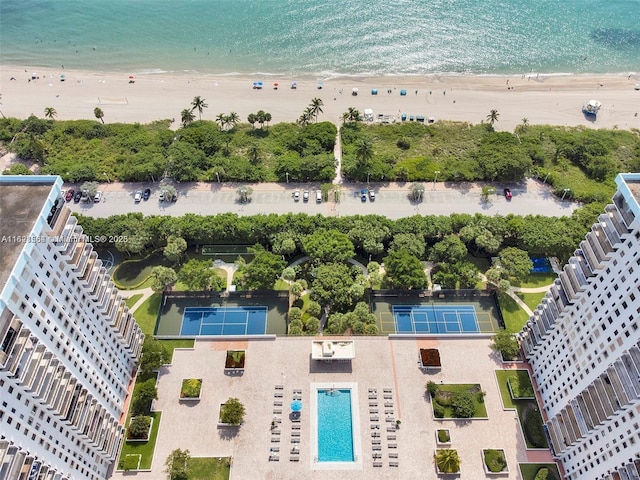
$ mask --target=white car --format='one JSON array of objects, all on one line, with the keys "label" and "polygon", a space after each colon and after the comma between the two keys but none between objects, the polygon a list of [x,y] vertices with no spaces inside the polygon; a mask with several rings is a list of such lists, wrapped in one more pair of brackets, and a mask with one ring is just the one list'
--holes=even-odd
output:
[{"label": "white car", "polygon": [[136,191],[134,197],[134,199],[135,203],[139,203],[141,201],[143,193],[141,192],[143,191]]},{"label": "white car", "polygon": [[102,191],[98,190],[94,196],[94,200],[93,198],[94,203],[98,203],[101,201],[102,197]]},{"label": "white car", "polygon": [[303,200],[304,202],[308,202],[309,198],[309,192],[308,190],[304,190],[303,193]]},{"label": "white car", "polygon": [[300,192],[299,190],[295,190],[293,194],[294,201],[298,202],[300,198]]}]

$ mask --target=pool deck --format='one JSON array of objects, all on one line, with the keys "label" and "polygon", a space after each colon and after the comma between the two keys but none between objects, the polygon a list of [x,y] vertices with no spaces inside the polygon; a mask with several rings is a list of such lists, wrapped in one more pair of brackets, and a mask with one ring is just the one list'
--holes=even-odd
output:
[{"label": "pool deck", "polygon": [[[328,363],[312,361],[309,336],[233,342],[228,340],[197,340],[193,350],[175,350],[173,365],[161,368],[158,385],[158,399],[154,403],[154,409],[163,411],[151,472],[139,472],[133,476],[142,480],[163,478],[164,463],[171,450],[187,448],[194,457],[233,456],[231,480],[259,479],[290,480],[319,479],[398,479],[437,478],[433,461],[437,428],[446,428],[451,431],[452,447],[458,450],[461,459],[462,477],[466,480],[494,478],[484,475],[481,448],[501,448],[505,450],[510,473],[499,478],[520,479],[517,462],[552,461],[548,451],[527,451],[520,430],[515,411],[504,410],[493,370],[504,367],[489,346],[489,338],[459,338],[431,339],[372,337],[355,338],[356,355],[354,361]],[[310,406],[313,383],[357,383],[363,469],[331,471],[312,469]],[[487,419],[466,421],[450,420],[434,421],[424,385],[430,380],[447,383],[480,383],[486,394]],[[216,427],[219,405],[230,397],[238,397],[246,408],[245,422],[239,429]],[[381,467],[373,467],[369,389],[376,389],[380,404]],[[443,368],[435,373],[423,373],[418,367],[418,348],[439,348]],[[226,349],[247,349],[244,375],[234,376],[224,374]],[[181,383],[184,378],[203,378],[201,400],[197,402],[178,402]],[[387,427],[392,425],[384,419],[383,390],[392,390],[393,417],[402,421],[395,440],[387,440]],[[298,430],[289,417],[289,405],[294,397],[294,390],[301,390],[302,410]],[[300,431],[299,462],[290,462],[292,441]],[[276,408],[282,410],[279,434],[272,433],[271,424]],[[279,447],[279,461],[269,461],[271,447]],[[396,453],[398,466],[390,466],[389,454]],[[113,478],[131,478],[132,474],[115,472]],[[282,407],[273,406],[281,400]]]}]

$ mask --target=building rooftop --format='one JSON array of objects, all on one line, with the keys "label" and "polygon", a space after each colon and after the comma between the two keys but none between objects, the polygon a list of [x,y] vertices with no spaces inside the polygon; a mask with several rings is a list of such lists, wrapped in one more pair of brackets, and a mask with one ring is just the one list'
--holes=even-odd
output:
[{"label": "building rooftop", "polygon": [[41,183],[31,183],[15,181],[0,181],[0,292],[4,287],[7,280],[24,245],[24,241],[20,237],[25,237],[30,234],[48,196],[51,190],[54,181],[52,179]]},{"label": "building rooftop", "polygon": [[635,198],[636,202],[640,204],[640,179],[638,180],[624,179],[627,184],[630,191],[634,198]]}]

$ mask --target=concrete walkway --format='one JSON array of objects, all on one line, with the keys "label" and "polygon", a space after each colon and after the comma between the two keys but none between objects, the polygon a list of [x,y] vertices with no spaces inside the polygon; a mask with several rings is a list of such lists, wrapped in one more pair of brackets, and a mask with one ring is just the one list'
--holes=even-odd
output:
[{"label": "concrete walkway", "polygon": [[154,293],[153,289],[149,287],[149,288],[140,289],[136,290],[121,290],[120,292],[127,296],[124,298],[130,298],[138,294],[143,296],[133,304],[129,309],[132,313],[137,309]]},{"label": "concrete walkway", "polygon": [[510,287],[507,293],[529,316],[533,315],[533,311],[529,307],[520,297],[515,294],[519,292],[524,293],[540,293],[547,292],[553,284],[548,285],[540,287]]}]

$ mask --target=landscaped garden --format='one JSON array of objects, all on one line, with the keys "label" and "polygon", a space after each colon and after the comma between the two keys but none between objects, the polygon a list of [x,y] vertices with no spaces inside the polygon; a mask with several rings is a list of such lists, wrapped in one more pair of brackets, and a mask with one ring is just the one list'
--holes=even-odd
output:
[{"label": "landscaped garden", "polygon": [[435,384],[435,382],[428,382],[426,388],[430,396],[434,418],[439,419],[456,419],[487,418],[487,411],[484,402],[484,392],[479,384]]},{"label": "landscaped garden", "polygon": [[200,399],[201,390],[202,386],[202,379],[190,378],[192,379],[184,379],[181,386],[180,397],[181,400],[191,400],[195,401]]},{"label": "landscaped garden", "polygon": [[[510,409],[514,409],[518,412],[518,417],[524,436],[525,442],[528,448],[548,448],[547,440],[544,432],[542,418],[536,399],[528,397],[533,393],[533,387],[527,370],[496,370],[496,375],[504,407]],[[515,398],[511,395],[512,390],[517,398]]]},{"label": "landscaped garden", "polygon": [[560,475],[556,465],[552,463],[547,464],[527,463],[520,463],[519,467],[521,474],[523,480],[560,480]]},{"label": "landscaped garden", "polygon": [[492,474],[504,473],[504,474],[508,473],[508,468],[505,453],[503,449],[483,449],[482,451],[485,469],[486,472]]}]

